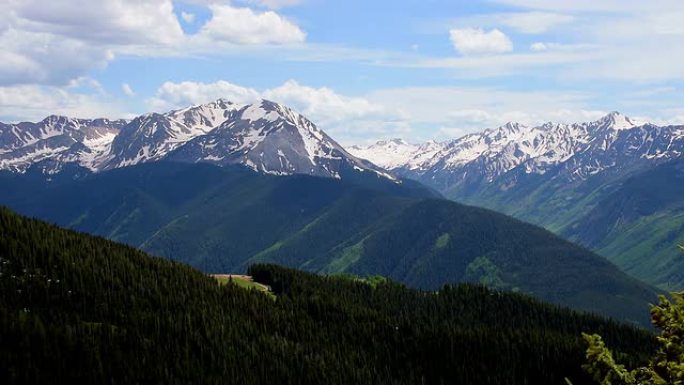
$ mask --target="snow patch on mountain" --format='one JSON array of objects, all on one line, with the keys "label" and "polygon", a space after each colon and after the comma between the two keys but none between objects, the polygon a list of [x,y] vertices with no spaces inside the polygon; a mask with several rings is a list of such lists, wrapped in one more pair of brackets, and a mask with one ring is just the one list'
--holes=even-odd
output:
[{"label": "snow patch on mountain", "polygon": [[105,119],[74,119],[62,116],[52,115],[37,123],[25,122],[14,124],[0,124],[0,168],[19,172],[23,172],[33,164],[44,160],[61,158],[80,163],[76,153],[84,153],[83,165],[90,168],[96,168],[92,161],[96,156],[104,151],[127,121],[123,120],[112,121]]},{"label": "snow patch on mountain", "polygon": [[621,166],[640,159],[661,161],[681,157],[684,146],[683,126],[660,127],[649,124],[639,124],[618,112],[613,112],[596,121],[571,124],[547,123],[532,127],[516,123],[508,123],[502,126],[439,143],[429,142],[422,145],[410,144],[400,139],[379,142],[369,146],[352,146],[348,149],[356,155],[402,175],[408,175],[445,189],[467,180],[483,180],[488,183],[513,170],[520,170],[525,173],[543,175],[552,170],[568,180],[584,179],[608,169]]},{"label": "snow patch on mountain", "polygon": [[31,165],[41,162],[41,172],[49,174],[56,173],[68,164],[76,164],[96,172],[148,162],[167,160],[186,162],[206,162],[219,165],[240,164],[259,172],[277,175],[304,174],[340,178],[349,170],[366,171],[394,180],[394,176],[371,163],[353,156],[304,116],[285,106],[266,100],[246,105],[235,104],[223,99],[213,102],[162,113],[151,113],[139,116],[130,121],[86,120],[52,116],[39,123],[0,124],[0,168],[24,173]]}]

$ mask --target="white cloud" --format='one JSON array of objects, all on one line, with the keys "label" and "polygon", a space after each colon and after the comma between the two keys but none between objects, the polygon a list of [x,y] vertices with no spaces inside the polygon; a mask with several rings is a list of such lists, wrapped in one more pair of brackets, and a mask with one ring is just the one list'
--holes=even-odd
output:
[{"label": "white cloud", "polygon": [[388,133],[405,133],[409,125],[401,119],[402,115],[401,111],[387,109],[362,97],[353,97],[342,95],[327,87],[314,88],[302,85],[292,79],[279,86],[259,91],[253,88],[245,87],[221,80],[213,83],[192,82],[188,81],[179,83],[167,82],[160,87],[154,97],[147,100],[148,106],[156,111],[163,111],[195,104],[205,103],[220,98],[224,98],[237,103],[250,103],[262,99],[266,99],[281,103],[290,107],[306,116],[337,139],[343,141],[368,136],[370,132],[383,136]]},{"label": "white cloud", "polygon": [[62,0],[58,2],[35,0],[5,0],[0,3],[0,45],[2,49],[0,56],[0,85],[37,84],[49,85],[64,84],[87,73],[93,69],[102,68],[113,59],[115,50],[122,45],[154,45],[175,43],[184,36],[174,12],[171,0],[106,0],[96,1]]},{"label": "white cloud", "polygon": [[70,0],[51,1],[35,0],[22,0],[20,1],[11,1],[12,11],[21,22],[22,29],[53,34],[80,40],[112,44],[135,44],[146,43],[169,44],[175,42],[183,37],[183,32],[173,11],[172,0],[106,0],[92,1]]},{"label": "white cloud", "polygon": [[189,24],[193,24],[196,18],[196,14],[183,11],[181,13],[181,17],[185,22]]},{"label": "white cloud", "polygon": [[571,23],[577,20],[576,15],[556,12],[536,11],[526,11],[523,12],[487,13],[470,15],[453,19],[443,19],[442,22],[433,22],[428,25],[421,25],[422,30],[435,32],[442,31],[450,26],[458,25],[463,28],[468,27],[472,28],[485,26],[488,27],[506,27],[507,29],[526,34],[542,34],[549,31]]},{"label": "white cloud", "polygon": [[[655,118],[637,116],[639,120],[661,123],[682,123],[684,111],[674,103],[665,104],[653,99],[662,94],[671,99],[679,100],[679,91],[673,88],[644,90],[633,94],[629,103],[608,106],[605,110],[594,108],[596,96],[576,91],[520,91],[491,87],[413,87],[382,89],[358,96],[343,95],[328,87],[312,87],[290,80],[276,87],[260,90],[223,81],[209,83],[191,82],[166,82],[159,87],[155,96],[146,100],[148,109],[160,112],[223,98],[239,103],[250,103],[263,98],[282,103],[302,113],[343,144],[364,143],[374,140],[400,136],[413,141],[454,138],[472,132],[514,121],[530,125],[550,121],[568,123],[595,120],[610,110],[643,111],[644,100],[651,101],[649,108]],[[97,82],[87,78],[81,78],[66,88],[31,86],[0,87],[0,103],[3,107],[0,120],[37,120],[51,113],[56,113],[79,117],[130,117],[111,97],[104,93]]]},{"label": "white cloud", "polygon": [[224,4],[238,3],[250,6],[267,8],[274,9],[278,9],[298,5],[304,2],[306,0],[232,0],[234,1],[226,0],[179,0],[183,2],[201,5]]},{"label": "white cloud", "polygon": [[301,4],[304,0],[242,0],[243,2],[254,5],[257,5],[273,9],[277,9],[290,6]]},{"label": "white cloud", "polygon": [[88,118],[107,117],[114,118],[131,117],[117,102],[103,95],[98,91],[86,93],[72,92],[68,89],[58,87],[30,85],[0,87],[0,104],[2,108],[0,112],[0,119],[7,122],[16,121],[36,121],[42,119],[50,114],[57,114],[75,117]]},{"label": "white cloud", "polygon": [[0,44],[3,48],[0,52],[0,85],[24,84],[28,83],[51,84],[63,84],[82,75],[92,69],[104,67],[107,62],[113,58],[113,54],[111,50],[99,47],[93,47],[81,41],[45,33],[30,32],[11,28],[4,33],[0,35]]},{"label": "white cloud", "polygon": [[556,13],[544,12],[524,12],[522,13],[511,13],[498,15],[497,17],[502,23],[523,33],[532,34],[540,34],[546,32],[550,29],[559,25],[569,23],[575,19],[572,15],[568,15]]},{"label": "white cloud", "polygon": [[578,49],[574,50],[552,50],[539,52],[489,56],[484,55],[474,56],[439,58],[420,58],[403,64],[409,67],[450,69],[459,70],[452,75],[457,78],[478,79],[493,77],[534,74],[530,71],[538,71],[543,68],[543,74],[548,77],[557,76],[569,67],[576,66],[582,63],[589,62],[597,56],[596,52],[585,49]]},{"label": "white cloud", "polygon": [[527,124],[538,124],[546,121],[571,122],[594,120],[607,112],[591,108],[592,96],[584,93],[563,91],[514,91],[490,87],[416,87],[381,89],[362,96],[347,96],[326,87],[310,87],[291,80],[279,86],[262,90],[241,86],[225,81],[210,83],[185,82],[179,83],[166,82],[158,90],[156,96],[146,101],[159,112],[206,102],[220,98],[226,98],[238,103],[249,103],[263,98],[282,103],[305,115],[340,142],[347,144],[399,136],[412,140],[443,139],[456,137],[467,133],[501,125],[509,121],[515,121]]},{"label": "white cloud", "polygon": [[535,52],[552,51],[558,51],[582,53],[582,52],[586,53],[598,49],[603,48],[597,45],[585,44],[564,44],[552,42],[535,42],[530,45],[530,50]]},{"label": "white cloud", "polygon": [[364,96],[372,103],[380,103],[388,111],[398,110],[403,112],[402,119],[414,128],[411,139],[418,140],[454,138],[468,133],[502,125],[509,121],[514,121],[526,124],[537,124],[547,121],[572,122],[592,120],[605,114],[605,111],[596,111],[590,107],[592,100],[590,95],[578,92],[528,91],[514,91],[490,87],[409,87],[378,90]]},{"label": "white cloud", "polygon": [[343,96],[328,87],[315,88],[301,85],[292,79],[278,87],[266,90],[262,94],[264,98],[283,103],[292,107],[315,120],[319,120],[327,124],[342,122],[350,122],[359,119],[382,115],[386,112],[378,105],[373,104],[364,98]]},{"label": "white cloud", "polygon": [[[398,61],[394,65],[405,65],[410,67],[447,68],[456,69],[453,74],[459,78],[480,78],[516,75],[532,79],[541,77],[563,83],[620,81],[624,83],[635,85],[642,83],[663,83],[684,80],[684,66],[679,65],[684,59],[684,22],[684,2],[677,0],[632,1],[618,0],[597,1],[593,0],[552,1],[542,0],[494,0],[509,6],[510,13],[489,13],[452,19],[447,18],[431,20],[418,26],[426,34],[442,33],[452,25],[461,28],[474,27],[497,28],[502,31],[513,31],[525,33],[544,33],[535,40],[525,42],[527,50],[520,50],[519,54],[480,56],[471,55],[459,58],[417,56],[410,60]],[[655,58],[668,58],[661,61]]]},{"label": "white cloud", "polygon": [[504,33],[497,29],[487,32],[482,29],[468,28],[462,29],[450,29],[450,39],[455,49],[464,55],[478,55],[495,54],[513,51],[513,45],[510,39]]},{"label": "white cloud", "polygon": [[545,51],[549,48],[547,44],[548,43],[540,42],[536,42],[530,45],[530,50],[535,51]]},{"label": "white cloud", "polygon": [[306,35],[297,25],[272,11],[258,12],[248,8],[238,8],[227,5],[209,5],[213,16],[202,28],[201,34],[219,41],[224,41],[235,44],[276,44],[299,43],[305,40]]},{"label": "white cloud", "polygon": [[131,97],[135,96],[135,93],[131,86],[127,83],[123,83],[122,86],[122,91],[126,96]]},{"label": "white cloud", "polygon": [[209,102],[220,98],[224,98],[237,103],[250,103],[260,99],[262,94],[252,88],[244,87],[222,80],[212,83],[207,83],[186,81],[178,83],[170,82],[165,82],[157,91],[155,97],[148,99],[147,103],[154,111],[161,112],[172,109]]},{"label": "white cloud", "polygon": [[[187,35],[182,30],[179,19],[174,12],[172,0],[106,0],[94,1],[72,0],[49,1],[37,0],[0,0],[0,86],[25,84],[60,85],[87,74],[94,69],[104,68],[117,54],[128,55],[155,56],[200,54],[205,55],[221,55],[239,51],[238,45],[258,45],[303,42],[306,34],[296,25],[273,11],[257,12],[247,8],[236,8],[229,5],[209,5],[213,17],[203,27],[199,34]],[[191,22],[195,15],[182,11],[180,17],[187,22]]]}]

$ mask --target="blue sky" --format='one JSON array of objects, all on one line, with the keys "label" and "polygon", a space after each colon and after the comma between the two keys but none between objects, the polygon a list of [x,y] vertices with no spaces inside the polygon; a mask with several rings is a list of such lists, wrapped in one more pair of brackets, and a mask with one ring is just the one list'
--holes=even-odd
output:
[{"label": "blue sky", "polygon": [[423,1],[236,0],[232,1],[192,0],[61,0],[55,3],[38,0],[0,0],[0,121],[38,120],[51,112],[80,117],[129,117],[149,111],[162,111],[224,97],[243,103],[262,98],[277,100],[305,114],[342,143],[362,143],[394,136],[416,141],[448,138],[514,121],[532,124],[547,121],[571,122],[592,120],[615,109],[635,118],[663,124],[684,122],[684,64],[684,2],[677,0],[634,1],[624,0],[553,0]]}]

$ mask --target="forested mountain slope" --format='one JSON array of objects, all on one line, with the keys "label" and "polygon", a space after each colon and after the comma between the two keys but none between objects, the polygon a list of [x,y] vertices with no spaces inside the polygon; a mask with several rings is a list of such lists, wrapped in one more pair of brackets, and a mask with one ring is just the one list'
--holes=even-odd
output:
[{"label": "forested mountain slope", "polygon": [[645,331],[548,305],[518,294],[505,294],[470,285],[443,288],[439,293],[420,292],[391,282],[372,280],[373,284],[348,277],[322,277],[269,265],[255,265],[249,270],[256,280],[271,286],[277,299],[232,285],[222,285],[190,267],[146,255],[132,248],[103,239],[65,230],[0,209],[0,367],[1,384],[145,383],[338,384],[564,384],[563,377],[588,380],[580,368],[585,351],[579,332],[599,332],[621,355],[621,361],[633,364],[653,350],[653,337]]},{"label": "forested mountain slope", "polygon": [[[684,243],[684,212],[679,198],[684,179],[681,165],[684,152],[684,125],[662,126],[638,123],[616,111],[596,121],[571,124],[548,123],[534,127],[513,123],[440,143],[428,142],[421,145],[413,145],[401,140],[383,141],[367,147],[349,147],[352,153],[387,168],[397,175],[414,178],[436,189],[446,196],[459,202],[489,208],[544,227],[571,240],[596,251],[636,277],[670,290],[684,289],[684,267],[676,248],[676,243]],[[647,188],[660,195],[645,198]],[[623,198],[631,191],[637,195],[632,200]],[[659,199],[658,207],[652,207],[653,198]],[[641,197],[652,202],[638,202]]]},{"label": "forested mountain slope", "polygon": [[66,178],[51,182],[41,182],[35,178],[10,173],[0,177],[0,183],[9,187],[0,192],[0,201],[24,214],[39,217],[61,225],[123,242],[160,256],[186,263],[207,273],[241,272],[254,262],[273,262],[314,272],[368,274],[380,274],[415,287],[433,290],[446,283],[481,282],[493,287],[526,293],[548,301],[642,323],[648,323],[648,303],[655,300],[655,290],[623,273],[607,261],[542,229],[497,213],[436,198],[432,192],[410,182],[399,183],[368,173],[356,173],[356,178],[333,179],[302,176],[279,177],[254,173],[244,168],[155,162],[99,173],[73,182]]},{"label": "forested mountain slope", "polygon": [[684,243],[684,160],[675,160],[638,174],[624,181],[612,192],[604,195],[592,210],[569,224],[562,229],[561,235],[597,250],[603,255],[612,256],[612,260],[629,273],[641,279],[671,290],[681,290],[684,286],[684,261],[676,245]]}]

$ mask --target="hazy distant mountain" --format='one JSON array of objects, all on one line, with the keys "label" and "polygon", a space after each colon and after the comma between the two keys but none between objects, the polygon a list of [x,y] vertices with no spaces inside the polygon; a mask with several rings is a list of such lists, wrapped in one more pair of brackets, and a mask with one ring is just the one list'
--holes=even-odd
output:
[{"label": "hazy distant mountain", "polygon": [[[399,175],[411,177],[437,189],[452,199],[498,210],[541,225],[599,251],[635,275],[665,287],[684,288],[684,278],[679,274],[671,277],[673,271],[684,271],[684,263],[677,262],[675,244],[684,241],[681,234],[673,237],[671,232],[659,230],[658,214],[662,218],[666,213],[652,213],[650,224],[655,229],[642,239],[645,245],[626,249],[614,243],[625,241],[615,236],[600,240],[596,239],[597,234],[617,233],[629,230],[641,217],[615,223],[609,228],[600,228],[596,223],[583,221],[596,209],[606,210],[605,199],[620,189],[628,179],[641,173],[645,176],[657,166],[681,158],[684,151],[684,126],[658,126],[651,124],[638,124],[615,111],[599,120],[587,123],[561,124],[548,123],[535,128],[514,123],[440,143],[429,143],[419,146],[411,145],[399,140],[378,143],[367,147],[350,147],[352,153],[386,167]],[[667,226],[684,225],[683,212],[675,208],[665,219]],[[619,216],[626,207],[612,206],[617,212],[610,215]],[[597,226],[582,230],[578,221]],[[664,259],[677,266],[662,267]],[[591,241],[581,234],[594,233]],[[427,147],[435,154],[425,156]]]},{"label": "hazy distant mountain", "polygon": [[265,100],[249,105],[238,105],[221,99],[214,102],[160,114],[156,113],[142,115],[130,121],[86,120],[61,117],[50,117],[39,123],[0,124],[0,169],[23,172],[41,162],[41,172],[54,174],[68,165],[78,165],[95,172],[165,159],[184,162],[205,162],[219,165],[241,164],[259,172],[281,175],[302,174],[339,178],[347,171],[367,171],[393,179],[386,171],[366,161],[354,157],[305,117],[284,106]]}]

